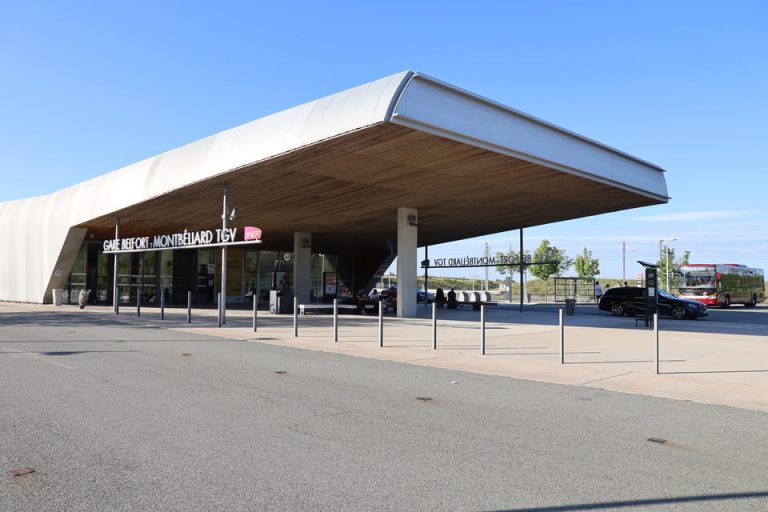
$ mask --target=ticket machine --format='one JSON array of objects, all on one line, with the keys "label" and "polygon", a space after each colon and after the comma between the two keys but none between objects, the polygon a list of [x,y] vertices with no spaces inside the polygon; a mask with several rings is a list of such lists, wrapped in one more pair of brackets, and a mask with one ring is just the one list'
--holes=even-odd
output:
[{"label": "ticket machine", "polygon": [[649,319],[653,318],[653,314],[658,313],[658,269],[657,265],[648,262],[638,261],[645,269],[645,289],[644,293],[645,301],[645,325],[649,326]]}]

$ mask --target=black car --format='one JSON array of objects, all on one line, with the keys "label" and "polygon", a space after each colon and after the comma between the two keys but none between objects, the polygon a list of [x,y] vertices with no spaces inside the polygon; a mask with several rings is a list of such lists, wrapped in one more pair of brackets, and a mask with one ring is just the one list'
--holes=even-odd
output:
[{"label": "black car", "polygon": [[[601,298],[598,305],[600,310],[611,312],[614,316],[633,315],[645,312],[645,288],[637,287],[618,287],[608,289]],[[687,319],[694,319],[708,316],[707,306],[698,302],[676,297],[663,290],[658,290],[659,295],[658,300],[659,316],[670,316],[678,320]]]}]

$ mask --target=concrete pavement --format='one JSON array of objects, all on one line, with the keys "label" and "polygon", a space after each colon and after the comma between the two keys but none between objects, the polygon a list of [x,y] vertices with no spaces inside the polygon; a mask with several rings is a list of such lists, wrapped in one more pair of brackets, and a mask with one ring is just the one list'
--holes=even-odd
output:
[{"label": "concrete pavement", "polygon": [[[763,510],[768,507],[766,413],[680,401],[420,366],[418,360],[461,360],[454,352],[471,354],[473,343],[438,350],[438,355],[423,346],[428,327],[420,320],[386,323],[393,335],[400,329],[399,346],[371,352],[403,352],[415,365],[275,345],[312,345],[369,351],[371,319],[342,317],[341,343],[330,343],[330,318],[313,318],[317,325],[293,340],[289,321],[265,318],[259,342],[243,342],[160,326],[159,317],[148,309],[140,321],[124,313],[117,319],[103,311],[25,307],[15,313],[4,307],[0,313],[0,470],[29,465],[37,472],[17,478],[0,474],[0,509],[4,512],[38,511],[381,510],[505,510],[518,512],[592,510]],[[512,344],[499,334],[489,359],[506,357],[509,364],[532,358],[531,369],[553,356],[527,337],[541,328],[540,337],[552,336],[552,326],[519,325],[521,341]],[[247,331],[245,313],[230,316],[230,330]],[[200,315],[198,329],[210,329],[212,315]],[[476,332],[456,326],[467,340]],[[591,359],[600,354],[570,354]],[[584,372],[584,364],[566,368]]]},{"label": "concrete pavement", "polygon": [[479,313],[468,310],[440,310],[438,322],[438,350],[431,349],[431,311],[419,306],[419,319],[385,318],[385,348],[378,348],[377,318],[369,316],[340,315],[339,343],[332,343],[332,318],[327,315],[310,315],[299,317],[299,338],[293,338],[292,317],[260,312],[258,333],[251,332],[251,311],[229,310],[227,326],[218,329],[214,310],[195,310],[191,326],[185,323],[186,310],[167,309],[165,321],[159,321],[159,309],[144,308],[140,319],[135,317],[135,309],[123,308],[121,315],[114,316],[109,308],[89,307],[82,311],[71,306],[0,305],[0,313],[45,311],[64,315],[75,314],[132,324],[149,325],[214,336],[435,367],[531,380],[588,387],[757,410],[768,411],[768,306],[749,310],[713,311],[712,319],[692,321],[660,320],[660,375],[655,374],[655,338],[652,330],[636,326],[633,317],[615,318],[590,306],[579,306],[576,316],[566,317],[566,365],[559,364],[559,335],[557,307],[531,306],[522,314],[513,307],[487,308],[486,356],[480,355]]}]

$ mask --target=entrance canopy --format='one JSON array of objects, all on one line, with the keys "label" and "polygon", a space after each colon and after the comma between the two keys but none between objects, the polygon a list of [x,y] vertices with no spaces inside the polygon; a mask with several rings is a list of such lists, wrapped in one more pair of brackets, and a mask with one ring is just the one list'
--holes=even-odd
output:
[{"label": "entrance canopy", "polygon": [[263,249],[291,250],[296,232],[312,233],[312,251],[358,254],[388,254],[397,240],[397,208],[404,207],[418,210],[418,245],[428,245],[668,201],[662,168],[420,73],[403,72],[248,123],[60,191],[32,199],[0,203],[0,237],[16,240],[0,248],[0,264],[9,271],[0,276],[0,300],[44,301],[65,280],[78,247],[85,238],[106,239],[113,237],[116,217],[120,217],[120,236],[144,236],[220,226],[222,189],[229,185],[229,204],[239,208],[233,226],[257,225],[264,231]]}]

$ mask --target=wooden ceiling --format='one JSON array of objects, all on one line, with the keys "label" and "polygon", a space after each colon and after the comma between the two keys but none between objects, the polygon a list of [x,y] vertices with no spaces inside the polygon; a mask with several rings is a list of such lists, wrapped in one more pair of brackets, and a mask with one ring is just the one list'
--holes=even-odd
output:
[{"label": "wooden ceiling", "polygon": [[264,248],[292,250],[294,231],[312,232],[314,252],[346,253],[387,252],[387,240],[396,243],[398,207],[418,208],[418,245],[423,246],[658,203],[652,199],[628,191],[437,136],[386,123],[323,142],[201,182],[82,224],[97,240],[113,237],[115,216],[121,217],[121,236],[141,236],[220,227],[223,184],[229,183],[229,205],[239,207],[237,219],[229,226],[255,225],[263,229]]}]

